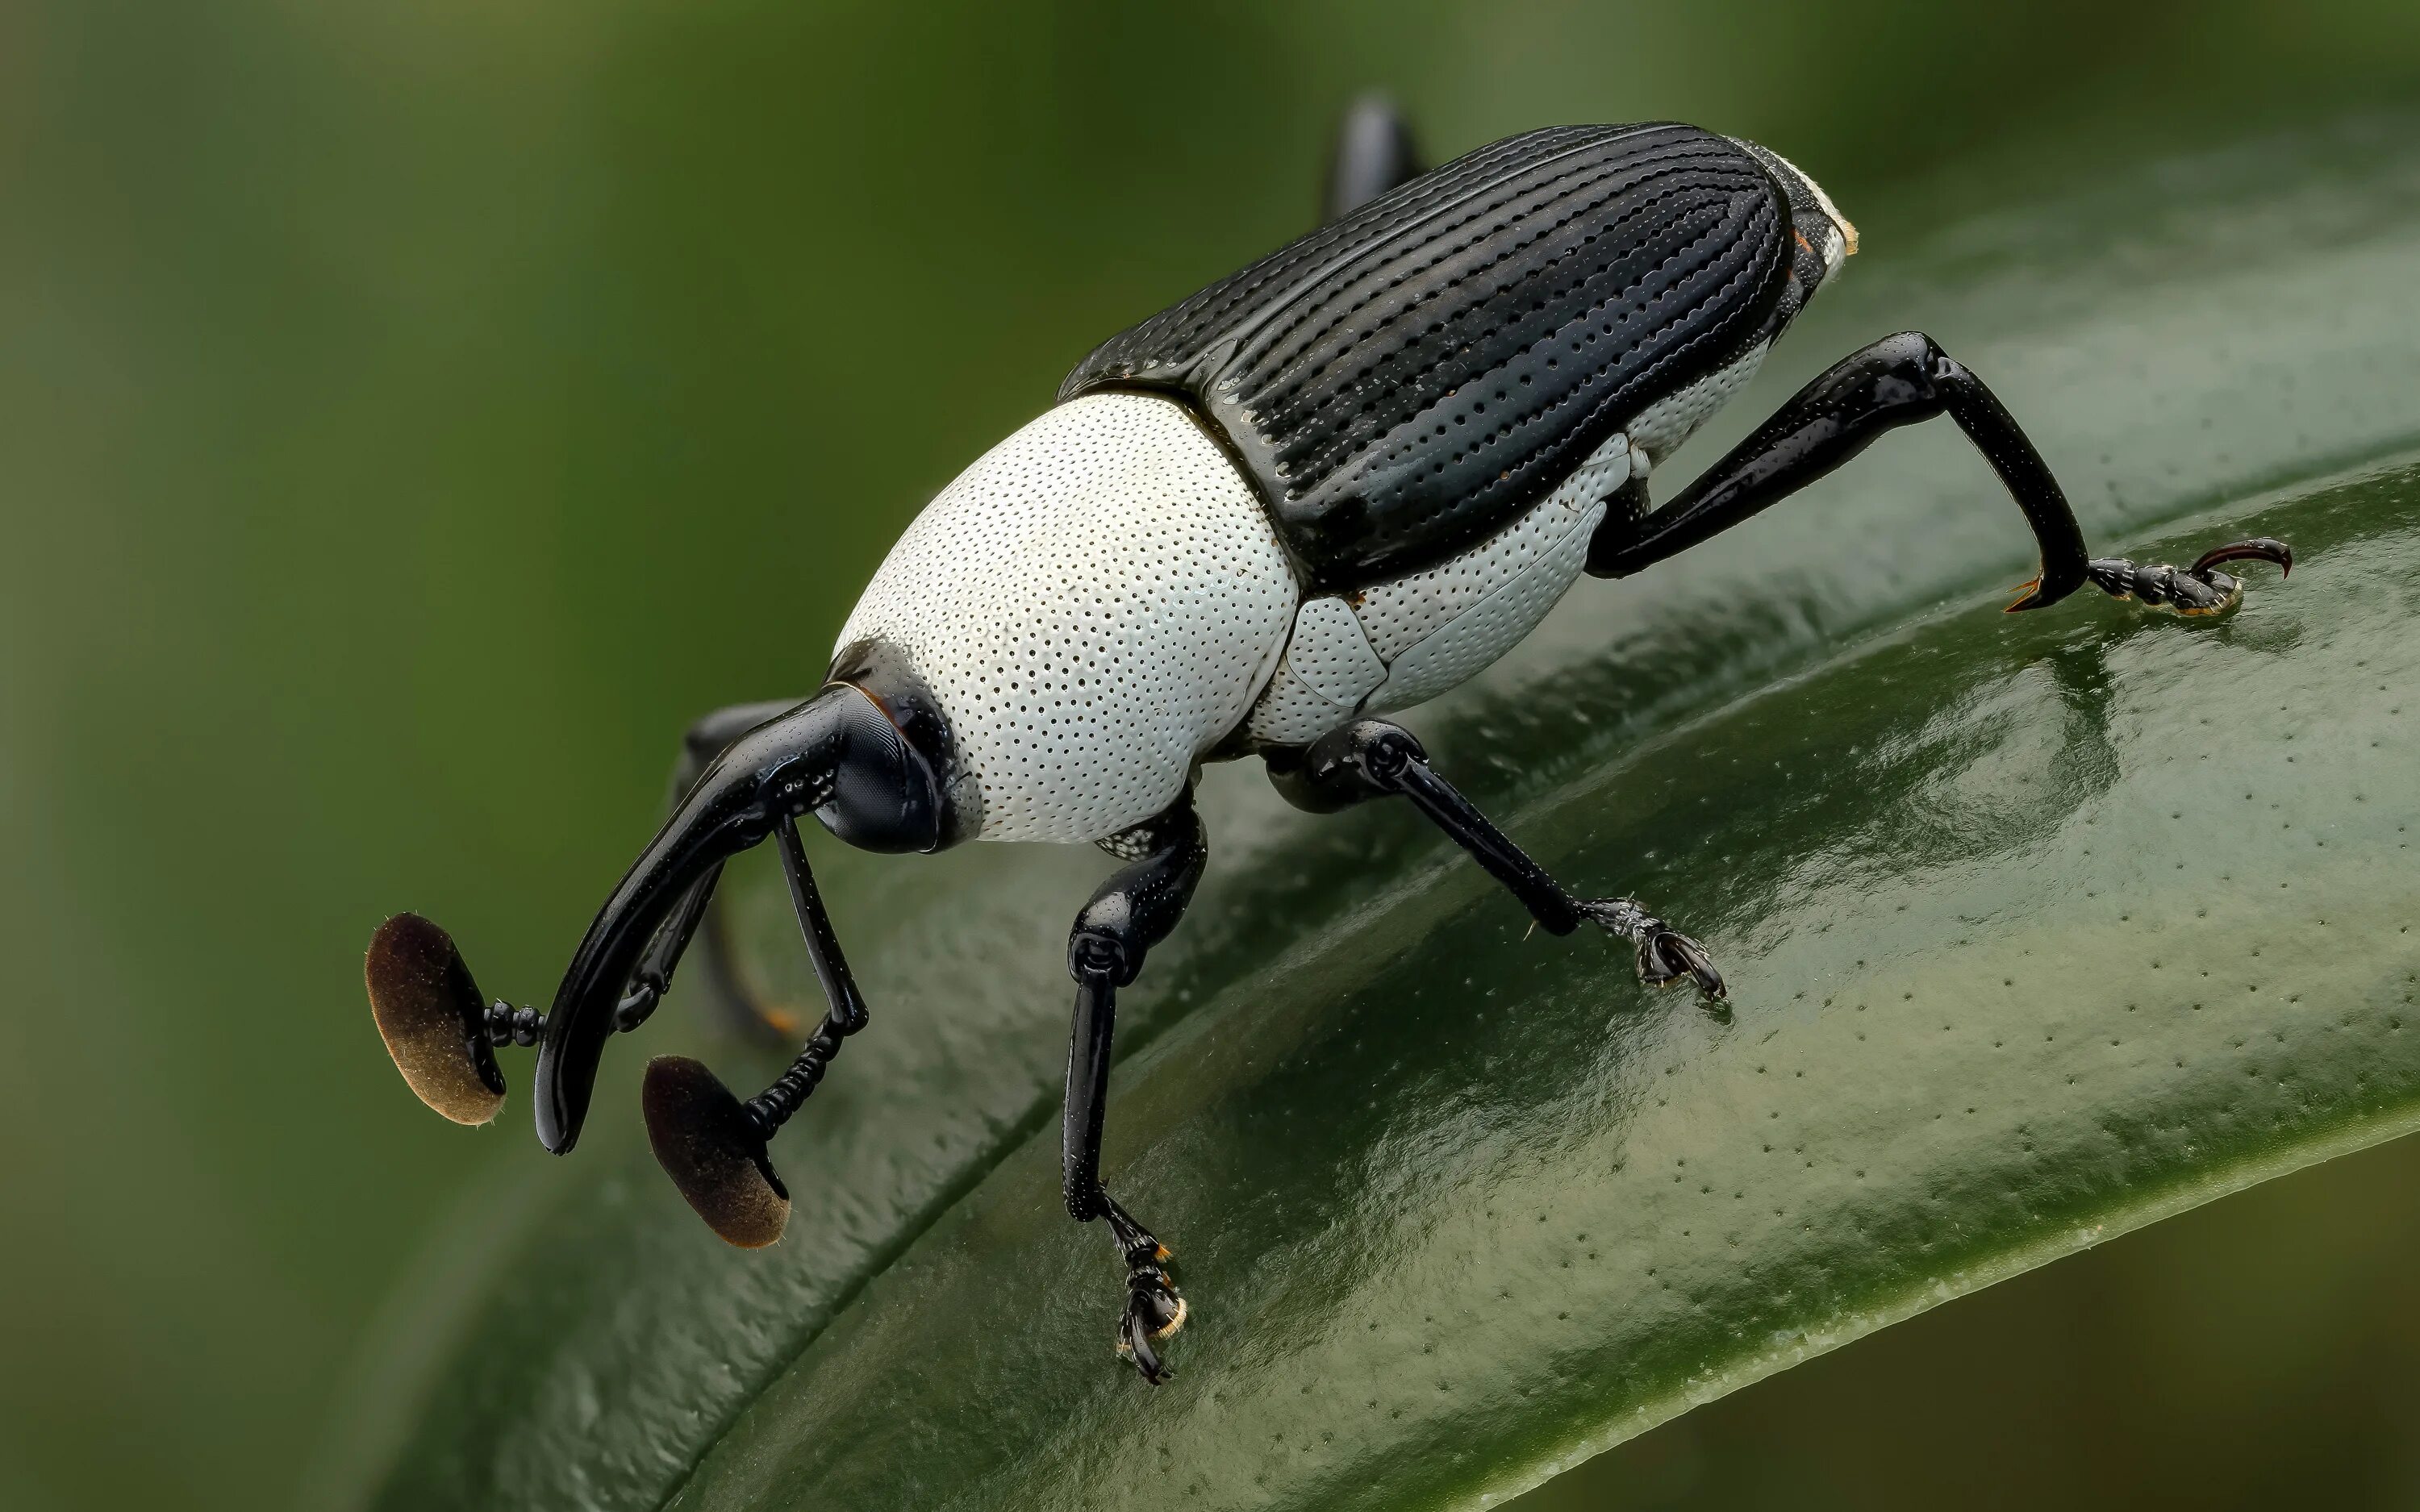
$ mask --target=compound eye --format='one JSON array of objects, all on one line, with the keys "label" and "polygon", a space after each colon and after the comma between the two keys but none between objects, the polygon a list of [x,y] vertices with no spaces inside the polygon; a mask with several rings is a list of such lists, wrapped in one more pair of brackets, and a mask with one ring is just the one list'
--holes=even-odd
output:
[{"label": "compound eye", "polygon": [[929,805],[920,803],[908,782],[907,748],[893,733],[872,727],[870,720],[863,731],[853,731],[852,744],[833,776],[832,798],[815,810],[815,816],[832,834],[857,848],[882,853],[916,852],[930,847]]},{"label": "compound eye", "polygon": [[769,1163],[764,1135],[745,1107],[706,1066],[685,1057],[659,1057],[649,1062],[643,1086],[643,1110],[655,1157],[694,1211],[724,1241],[741,1248],[762,1248],[781,1239],[791,1207],[786,1190]]},{"label": "compound eye", "polygon": [[931,763],[901,727],[889,706],[862,688],[843,683],[850,702],[843,703],[848,740],[832,777],[831,797],[815,810],[815,816],[834,836],[860,849],[891,854],[930,852],[943,843],[944,800]]},{"label": "compound eye", "polygon": [[484,999],[448,933],[421,916],[405,913],[387,919],[375,933],[365,959],[365,983],[377,1026],[396,1065],[414,1093],[434,1111],[458,1123],[479,1126],[493,1120],[504,1102],[504,1084],[489,1043]]}]

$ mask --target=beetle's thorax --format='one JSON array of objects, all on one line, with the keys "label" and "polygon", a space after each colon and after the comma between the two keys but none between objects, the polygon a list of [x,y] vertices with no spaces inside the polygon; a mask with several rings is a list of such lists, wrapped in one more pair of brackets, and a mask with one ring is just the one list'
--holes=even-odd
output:
[{"label": "beetle's thorax", "polygon": [[1115,834],[1160,811],[1181,792],[1198,758],[1241,721],[1282,650],[1298,597],[1297,583],[1262,504],[1232,463],[1180,404],[1149,394],[1104,393],[1058,406],[1020,429],[973,464],[927,506],[888,555],[841,633],[844,656],[877,640],[910,668],[938,706],[951,734],[953,838],[1081,841]]}]

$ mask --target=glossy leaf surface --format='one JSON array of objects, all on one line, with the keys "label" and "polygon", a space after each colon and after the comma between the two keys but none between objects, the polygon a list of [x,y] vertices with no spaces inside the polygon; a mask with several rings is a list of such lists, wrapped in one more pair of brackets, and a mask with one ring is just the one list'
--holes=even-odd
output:
[{"label": "glossy leaf surface", "polygon": [[[2420,1041],[2412,1040],[2420,662],[2420,479],[2391,466],[2310,482],[2416,439],[2420,332],[2404,285],[2420,240],[2411,170],[2384,137],[2354,133],[2241,152],[1959,227],[1895,265],[1869,253],[1856,299],[1821,304],[1792,340],[1791,378],[1889,328],[1923,324],[1995,385],[2061,471],[2098,547],[2178,561],[2235,533],[2288,537],[2304,563],[2285,585],[2261,569],[2239,618],[2194,626],[2092,600],[2009,620],[1990,590],[2024,577],[2022,528],[1952,437],[1897,440],[1797,502],[1634,585],[1590,585],[1481,687],[1417,718],[1440,764],[1576,887],[1638,894],[1713,948],[1734,986],[1727,1019],[1639,989],[1611,942],[1548,939],[1405,812],[1295,817],[1237,770],[1211,781],[1212,880],[1124,1016],[1107,1153],[1110,1184],[1173,1245],[1193,1312],[1169,1388],[1145,1392],[1109,1352],[1119,1279],[1102,1235],[1068,1225],[1056,1200],[1065,923],[1108,863],[1090,852],[985,847],[923,863],[817,855],[876,1017],[775,1151],[799,1202],[787,1241],[768,1256],[727,1252],[693,1224],[605,1099],[577,1164],[533,1171],[517,1229],[494,1199],[463,1225],[497,1290],[432,1270],[415,1350],[400,1349],[386,1504],[684,1506],[1463,1505],[1512,1489],[1712,1396],[1963,1290],[2420,1119]],[[750,967],[789,1001],[809,991],[770,873],[760,867],[737,894]]]}]

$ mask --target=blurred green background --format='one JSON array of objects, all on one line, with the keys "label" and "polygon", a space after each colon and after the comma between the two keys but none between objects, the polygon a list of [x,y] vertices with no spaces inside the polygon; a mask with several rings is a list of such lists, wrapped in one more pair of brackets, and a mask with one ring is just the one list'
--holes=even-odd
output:
[{"label": "blurred green background", "polygon": [[[492,989],[538,997],[651,819],[677,730],[710,705],[809,689],[850,598],[903,521],[965,462],[1034,411],[1094,341],[1299,231],[1311,216],[1327,123],[1356,91],[1391,89],[1439,157],[1547,121],[1680,117],[1771,142],[1821,177],[1873,243],[2122,162],[2420,97],[2420,10],[2402,1],[1945,7],[1915,3],[897,7],[834,3],[0,3],[0,942],[12,967],[0,1022],[0,1506],[254,1506],[309,1502],[308,1448],[396,1271],[454,1193],[500,1166],[542,1161],[518,1109],[483,1134],[446,1130],[411,1101],[380,1054],[359,993],[359,952],[377,919],[404,906],[443,918]],[[2193,1502],[2250,1506],[2319,1490],[2358,1505],[2418,1501],[2419,1150],[2396,1146],[2274,1184],[1949,1307],[1683,1419],[1535,1494],[1545,1507]]]}]

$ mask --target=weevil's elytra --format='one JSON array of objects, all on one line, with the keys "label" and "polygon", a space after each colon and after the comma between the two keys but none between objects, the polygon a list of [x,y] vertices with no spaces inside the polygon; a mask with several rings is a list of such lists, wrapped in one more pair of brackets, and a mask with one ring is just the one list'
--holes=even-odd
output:
[{"label": "weevil's elytra", "polygon": [[1767,148],[1678,124],[1558,128],[1512,137],[1422,175],[1400,120],[1364,105],[1342,132],[1327,225],[1103,344],[1068,377],[1056,406],[981,456],[911,524],[866,588],[814,697],[721,709],[690,727],[675,774],[673,812],[596,915],[546,1013],[486,1004],[445,933],[410,914],[380,928],[365,967],[378,1025],[414,1091],[452,1119],[483,1122],[502,1104],[497,1046],[539,1043],[535,1110],[541,1143],[561,1154],[578,1140],[606,1041],[645,1022],[708,914],[723,861],[773,839],[828,1011],[787,1072],[743,1102],[696,1061],[660,1057],[647,1068],[644,1112],[659,1160],[698,1214],[736,1245],[772,1243],[790,1208],[767,1148],[869,1019],[798,840],[801,814],[864,850],[927,853],[973,839],[1094,842],[1123,863],[1079,913],[1068,940],[1076,999],[1063,1126],[1064,1201],[1078,1222],[1104,1221],[1128,1277],[1115,1350],[1155,1384],[1170,1377],[1160,1349],[1188,1317],[1161,1242],[1102,1187],[1097,1169],[1117,995],[1180,919],[1208,857],[1190,787],[1202,762],[1257,756],[1287,799],[1316,813],[1398,795],[1441,828],[1557,936],[1589,924],[1631,942],[1641,980],[1725,995],[1711,954],[1635,901],[1573,895],[1442,778],[1410,731],[1375,716],[1419,704],[1475,674],[1525,637],[1582,574],[1624,578],[1741,522],[1850,459],[1885,431],[1946,413],[1976,445],[2036,535],[2042,569],[2011,609],[2042,609],[2084,588],[2197,617],[2228,612],[2242,594],[2223,563],[2292,560],[2281,541],[2227,543],[2183,569],[2094,558],[2047,464],[1982,381],[1919,332],[1888,336],[1834,364],[1697,480],[1656,505],[1653,471],[1750,378],[1773,344],[1857,247],[1856,232],[1812,179]]},{"label": "weevil's elytra", "polygon": [[1766,159],[1730,140],[1681,125],[1556,128],[1508,138],[1402,187],[1102,345],[1062,385],[1061,399],[1124,387],[1176,392],[1199,409],[1233,448],[1313,588],[1355,587],[1440,562],[1483,539],[1556,487],[1630,417],[1739,359],[1795,312],[1783,307],[1792,268],[1790,205]]}]

